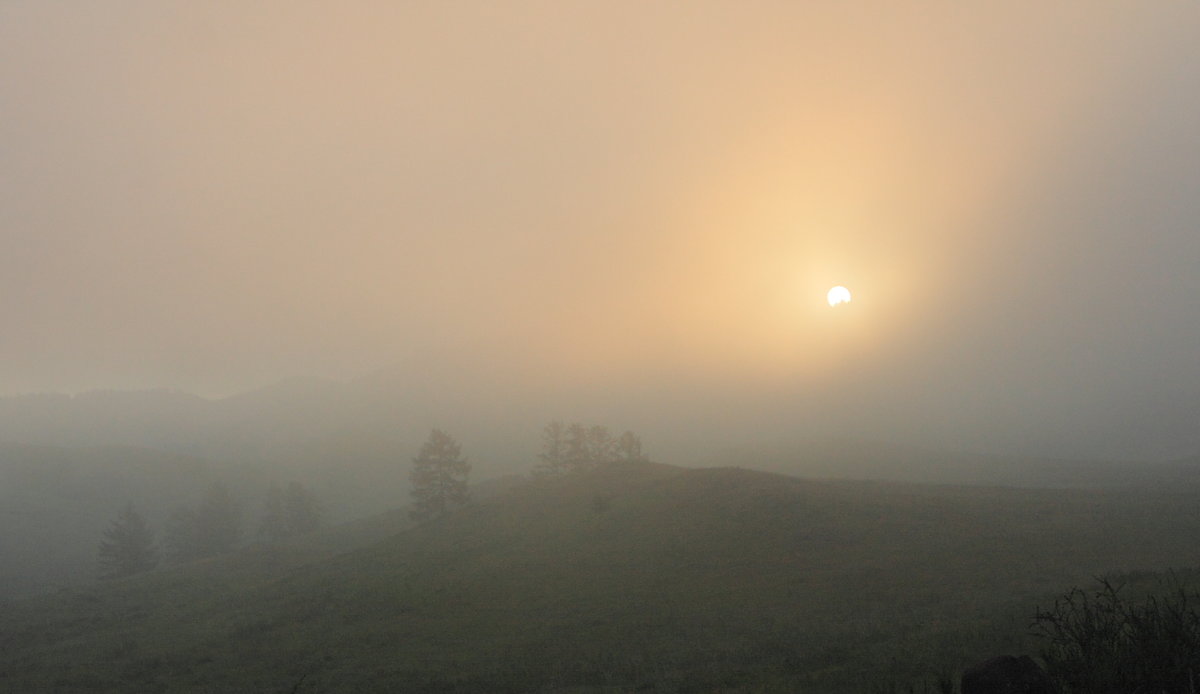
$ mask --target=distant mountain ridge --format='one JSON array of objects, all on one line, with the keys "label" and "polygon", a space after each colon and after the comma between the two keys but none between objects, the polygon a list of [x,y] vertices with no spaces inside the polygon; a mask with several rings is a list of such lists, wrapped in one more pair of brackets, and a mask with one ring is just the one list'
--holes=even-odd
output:
[{"label": "distant mountain ridge", "polygon": [[[404,464],[433,426],[448,429],[461,440],[479,478],[527,472],[536,458],[541,427],[549,418],[572,419],[571,412],[557,412],[549,401],[536,408],[509,406],[500,395],[463,385],[442,388],[434,377],[412,378],[383,373],[345,382],[313,378],[293,379],[221,399],[208,399],[174,390],[97,391],[74,395],[29,395],[0,398],[0,441],[55,446],[93,446],[122,445],[151,448],[218,461],[263,461],[313,470],[335,463],[379,470]],[[1158,464],[1129,461],[1089,461],[980,454],[840,437],[779,442],[754,442],[719,449],[692,440],[659,441],[652,418],[641,433],[651,458],[667,463],[704,466],[738,465],[810,477],[889,480],[926,483],[1048,487],[1103,487],[1148,483],[1200,485],[1200,456]],[[670,411],[660,416],[669,422]]]}]

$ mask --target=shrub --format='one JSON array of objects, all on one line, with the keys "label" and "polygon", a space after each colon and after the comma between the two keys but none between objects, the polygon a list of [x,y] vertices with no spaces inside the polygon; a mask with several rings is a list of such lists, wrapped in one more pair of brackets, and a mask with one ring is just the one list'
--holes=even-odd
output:
[{"label": "shrub", "polygon": [[1195,694],[1200,684],[1200,593],[1189,589],[1175,574],[1160,582],[1157,590],[1136,601],[1122,594],[1124,584],[1104,577],[1092,591],[1075,588],[1056,600],[1051,610],[1037,610],[1032,633],[1044,642],[1041,653],[1047,672],[1065,694],[1135,694],[1141,692],[1157,694]]}]

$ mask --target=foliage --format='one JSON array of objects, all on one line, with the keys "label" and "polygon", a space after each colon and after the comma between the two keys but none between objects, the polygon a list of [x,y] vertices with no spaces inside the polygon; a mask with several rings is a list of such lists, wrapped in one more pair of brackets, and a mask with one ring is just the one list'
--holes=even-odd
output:
[{"label": "foliage", "polygon": [[158,564],[158,554],[153,533],[142,516],[138,513],[130,502],[112,523],[111,527],[104,532],[104,539],[100,544],[98,553],[101,578],[121,578],[152,569]]},{"label": "foliage", "polygon": [[413,460],[413,466],[410,477],[414,507],[410,514],[414,520],[425,520],[445,514],[452,505],[463,505],[469,501],[468,481],[471,464],[462,456],[461,446],[453,437],[439,429],[434,429]]},{"label": "foliage", "polygon": [[1197,610],[1200,595],[1173,575],[1159,582],[1157,590],[1140,599],[1131,599],[1122,594],[1124,584],[1108,578],[1098,579],[1099,585],[1091,590],[1075,588],[1058,598],[1050,609],[1037,611],[1032,629],[1044,641],[1042,655],[1048,673],[1059,685],[1065,694],[1129,694],[1138,692],[1176,694],[1193,694],[1200,685],[1200,614]]},{"label": "foliage", "polygon": [[554,420],[545,426],[542,435],[542,448],[534,468],[535,476],[544,477],[582,471],[617,462],[646,462],[640,438],[631,431],[626,431],[619,437],[614,438],[609,429],[601,425],[586,426],[578,421],[565,426],[561,421]]},{"label": "foliage", "polygon": [[[1167,566],[1191,550],[1200,531],[1195,496],[1104,494],[1022,489],[945,487],[808,480],[729,469],[684,470],[655,464],[613,465],[506,489],[432,523],[410,524],[400,511],[387,528],[327,528],[284,545],[253,547],[207,561],[0,605],[0,692],[288,692],[360,692],[784,692],[806,694],[936,694],[946,690],[935,677],[1002,653],[1037,652],[1028,630],[1028,607],[1106,566]],[[597,513],[594,499],[608,498],[606,511]]]},{"label": "foliage", "polygon": [[213,556],[231,551],[238,545],[242,534],[242,507],[224,484],[217,482],[210,486],[198,507],[183,507],[174,512],[168,522],[165,539],[169,557],[177,561],[189,561]]},{"label": "foliage", "polygon": [[542,437],[542,449],[538,456],[538,461],[534,469],[534,474],[538,476],[550,476],[560,474],[566,471],[567,467],[566,458],[566,428],[561,421],[555,420],[550,422],[543,428]]},{"label": "foliage", "polygon": [[293,536],[309,533],[319,528],[321,520],[321,510],[315,496],[301,484],[293,481],[284,490],[274,484],[269,488],[264,503],[264,513],[260,523],[259,534],[269,542],[278,542]]}]

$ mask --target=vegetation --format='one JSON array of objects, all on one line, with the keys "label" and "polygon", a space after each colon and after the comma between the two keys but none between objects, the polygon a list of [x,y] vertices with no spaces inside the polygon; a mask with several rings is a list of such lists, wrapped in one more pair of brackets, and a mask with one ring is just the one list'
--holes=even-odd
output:
[{"label": "vegetation", "polygon": [[[1044,641],[1041,653],[1048,673],[1058,684],[1063,694],[1128,694],[1132,692],[1152,692],[1156,694],[1194,694],[1200,687],[1200,593],[1189,587],[1182,574],[1172,573],[1165,576],[1142,574],[1124,578],[1101,578],[1094,589],[1075,588],[1056,600],[1051,608],[1037,611],[1033,632]],[[1195,571],[1188,574],[1195,580]]]},{"label": "vegetation", "polygon": [[121,578],[152,569],[158,564],[158,553],[154,538],[154,533],[130,502],[104,533],[104,538],[100,544],[98,552],[99,574],[103,579]]},{"label": "vegetation", "polygon": [[599,425],[589,427],[577,422],[566,425],[555,419],[545,426],[542,433],[542,448],[534,468],[534,476],[544,477],[582,471],[617,462],[646,462],[640,438],[630,430],[615,439],[607,427]]},{"label": "vegetation", "polygon": [[315,531],[321,524],[321,510],[315,496],[301,484],[293,481],[284,490],[274,484],[269,488],[264,503],[264,512],[260,525],[259,533],[267,542],[278,543],[291,537]]},{"label": "vegetation", "polygon": [[1031,607],[1090,575],[1114,568],[1166,568],[1190,551],[1200,528],[1193,495],[1014,490],[812,481],[735,469],[687,470],[660,465],[615,463],[514,488],[445,514],[439,522],[405,526],[401,512],[387,525],[331,528],[281,543],[0,607],[0,691],[281,691],[612,692],[621,691],[940,692],[938,677],[1000,653],[1035,653],[1039,643],[1027,633]]},{"label": "vegetation", "polygon": [[441,429],[434,429],[414,459],[410,479],[413,502],[412,517],[417,520],[425,520],[441,516],[453,507],[467,503],[470,498],[468,483],[470,464],[462,455],[460,444]]},{"label": "vegetation", "polygon": [[165,540],[169,556],[176,561],[188,561],[215,556],[233,550],[242,538],[242,511],[240,503],[234,498],[226,485],[216,482],[210,486],[198,507],[184,507],[177,510],[169,519]]}]

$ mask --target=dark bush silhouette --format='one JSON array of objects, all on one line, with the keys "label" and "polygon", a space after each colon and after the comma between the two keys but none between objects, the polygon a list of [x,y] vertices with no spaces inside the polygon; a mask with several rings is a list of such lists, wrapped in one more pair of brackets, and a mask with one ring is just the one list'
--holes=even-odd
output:
[{"label": "dark bush silhouette", "polygon": [[1033,633],[1044,641],[1042,656],[1048,673],[1064,694],[1192,694],[1200,690],[1200,594],[1186,586],[1173,575],[1160,582],[1158,590],[1139,600],[1128,599],[1122,594],[1123,584],[1109,579],[1099,579],[1099,586],[1089,591],[1076,588],[1059,598],[1050,609],[1036,612]]}]

